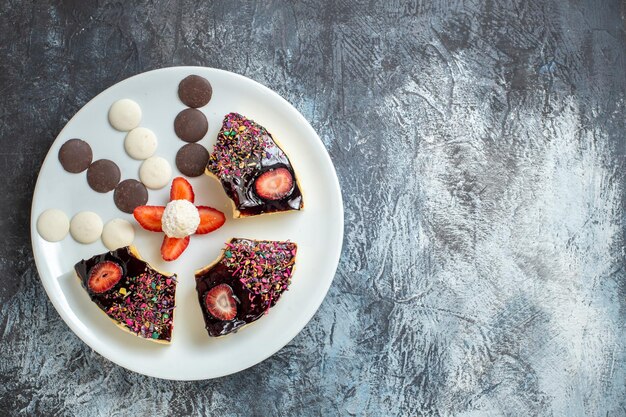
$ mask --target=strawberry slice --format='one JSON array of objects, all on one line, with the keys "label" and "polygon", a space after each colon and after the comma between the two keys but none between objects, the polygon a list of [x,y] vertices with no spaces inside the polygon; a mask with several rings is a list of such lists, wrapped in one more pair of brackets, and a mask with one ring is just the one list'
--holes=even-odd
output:
[{"label": "strawberry slice", "polygon": [[123,275],[122,267],[113,261],[103,261],[94,266],[89,273],[88,284],[89,289],[94,293],[103,293],[110,290],[112,288],[120,281]]},{"label": "strawberry slice", "polygon": [[293,188],[294,180],[292,174],[288,169],[282,167],[275,169],[266,171],[257,178],[255,182],[255,190],[258,196],[266,200],[279,200],[290,194]]},{"label": "strawberry slice", "polygon": [[218,320],[229,321],[234,319],[237,314],[237,306],[233,294],[232,288],[226,284],[219,284],[208,291],[205,297],[205,305],[209,313]]},{"label": "strawberry slice", "polygon": [[215,230],[221,227],[225,222],[225,215],[220,211],[211,207],[205,206],[197,206],[198,211],[200,216],[200,223],[195,233],[198,234],[206,234]]},{"label": "strawberry slice", "polygon": [[185,238],[172,238],[165,235],[161,248],[161,252],[162,258],[166,261],[172,261],[178,258],[182,254],[189,244],[190,236],[186,236]]},{"label": "strawberry slice", "polygon": [[170,201],[179,200],[181,199],[190,201],[192,203],[194,202],[195,196],[193,189],[191,185],[185,178],[181,177],[176,177],[172,182],[170,193]]},{"label": "strawberry slice", "polygon": [[139,206],[134,209],[133,215],[137,221],[144,229],[155,232],[162,232],[162,226],[161,221],[165,207],[161,206]]}]

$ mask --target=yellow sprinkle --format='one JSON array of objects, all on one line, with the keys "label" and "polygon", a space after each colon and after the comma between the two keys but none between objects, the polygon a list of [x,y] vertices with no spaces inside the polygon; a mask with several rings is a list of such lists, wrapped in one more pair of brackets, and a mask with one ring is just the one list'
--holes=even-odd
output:
[{"label": "yellow sprinkle", "polygon": [[245,130],[245,126],[240,126],[239,129],[240,133],[241,132]]},{"label": "yellow sprinkle", "polygon": [[127,292],[125,288],[123,287],[119,289],[119,293],[123,295],[126,295]]}]

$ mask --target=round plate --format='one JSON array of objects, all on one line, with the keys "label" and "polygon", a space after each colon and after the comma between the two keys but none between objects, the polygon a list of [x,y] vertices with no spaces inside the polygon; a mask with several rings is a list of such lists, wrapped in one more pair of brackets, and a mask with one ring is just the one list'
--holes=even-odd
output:
[{"label": "round plate", "polygon": [[[31,215],[31,236],[35,260],[43,284],[51,301],[63,319],[82,340],[103,356],[128,369],[151,376],[169,379],[190,380],[214,378],[241,371],[266,359],[284,346],[301,331],[320,306],[333,280],[340,254],[343,236],[343,208],[338,180],[328,153],[312,127],[295,108],[273,91],[245,77],[221,70],[198,67],[174,67],[147,72],[127,79],[104,91],[84,106],[69,122],[55,140],[42,166],[34,192]],[[142,107],[143,117],[140,125],[154,131],[158,138],[157,155],[169,160],[174,176],[181,175],[175,167],[175,154],[186,143],[176,137],[173,128],[174,117],[185,107],[177,96],[178,82],[192,73],[209,79],[213,87],[213,96],[209,104],[200,109],[209,119],[209,132],[199,143],[212,150],[224,116],[234,110],[267,127],[290,158],[298,177],[304,196],[305,210],[233,220],[230,202],[217,181],[205,175],[189,179],[195,190],[196,204],[213,206],[226,213],[227,221],[223,227],[208,235],[192,236],[188,249],[175,262],[163,262],[160,256],[161,233],[148,232],[138,226],[131,215],[118,210],[113,201],[113,193],[99,194],[88,187],[85,173],[73,174],[64,171],[58,160],[58,150],[70,138],[81,138],[91,145],[95,160],[105,158],[117,163],[124,179],[137,178],[140,162],[129,157],[124,149],[125,132],[116,131],[109,125],[107,115],[112,103],[125,97],[134,100]],[[179,278],[172,344],[158,344],[122,331],[93,303],[73,272],[74,263],[107,250],[101,241],[86,245],[75,242],[69,234],[62,242],[49,243],[37,234],[36,221],[41,212],[50,208],[62,209],[70,218],[79,211],[88,210],[98,213],[105,223],[115,217],[132,221],[136,232],[135,245],[144,259],[159,270],[177,273]],[[290,288],[266,316],[232,334],[219,338],[210,338],[206,332],[195,288],[194,271],[214,261],[231,236],[270,240],[290,240],[298,244],[296,267]],[[159,191],[149,190],[149,205],[166,205],[169,193],[169,185]]]}]

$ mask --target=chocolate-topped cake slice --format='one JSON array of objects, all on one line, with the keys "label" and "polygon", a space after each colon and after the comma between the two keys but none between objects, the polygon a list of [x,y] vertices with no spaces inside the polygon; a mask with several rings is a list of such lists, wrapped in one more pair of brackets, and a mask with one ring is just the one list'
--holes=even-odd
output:
[{"label": "chocolate-topped cake slice", "polygon": [[134,247],[128,246],[78,262],[75,266],[75,271],[93,302],[101,309],[122,329],[155,342],[169,343],[172,335],[176,285],[176,275],[166,275],[152,268],[149,264],[142,260]]},{"label": "chocolate-topped cake slice", "polygon": [[234,217],[241,217],[303,209],[302,195],[295,172],[287,156],[269,132],[261,125],[237,113],[229,113],[225,117],[214,148],[207,165],[206,174],[215,176],[221,183],[226,193],[234,205]]},{"label": "chocolate-topped cake slice", "polygon": [[273,306],[277,303],[284,291],[288,289],[294,269],[297,246],[294,242],[270,241],[260,241],[248,239],[234,238],[224,248],[220,257],[210,265],[196,272],[196,287],[208,334],[213,337],[222,336],[236,331],[240,328],[259,319]]}]

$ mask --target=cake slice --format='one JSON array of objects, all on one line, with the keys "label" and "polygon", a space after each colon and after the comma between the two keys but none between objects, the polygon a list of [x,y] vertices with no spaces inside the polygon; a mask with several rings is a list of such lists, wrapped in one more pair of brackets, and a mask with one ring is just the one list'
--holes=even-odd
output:
[{"label": "cake slice", "polygon": [[286,241],[260,241],[248,239],[233,238],[226,245],[218,259],[211,264],[196,272],[196,287],[199,301],[209,336],[215,337],[225,335],[236,331],[240,328],[259,319],[278,302],[281,296],[289,287],[294,270],[297,247],[295,243]]},{"label": "cake slice", "polygon": [[269,132],[261,125],[237,113],[229,113],[225,117],[213,151],[210,156],[205,173],[219,179],[228,197],[234,202],[234,218],[303,209],[302,195],[295,172],[287,156]]},{"label": "cake slice", "polygon": [[122,329],[152,341],[162,343],[169,343],[172,335],[176,285],[176,275],[168,275],[155,270],[141,258],[133,246],[128,246],[78,262],[75,266],[75,272],[93,302],[101,309]]}]

